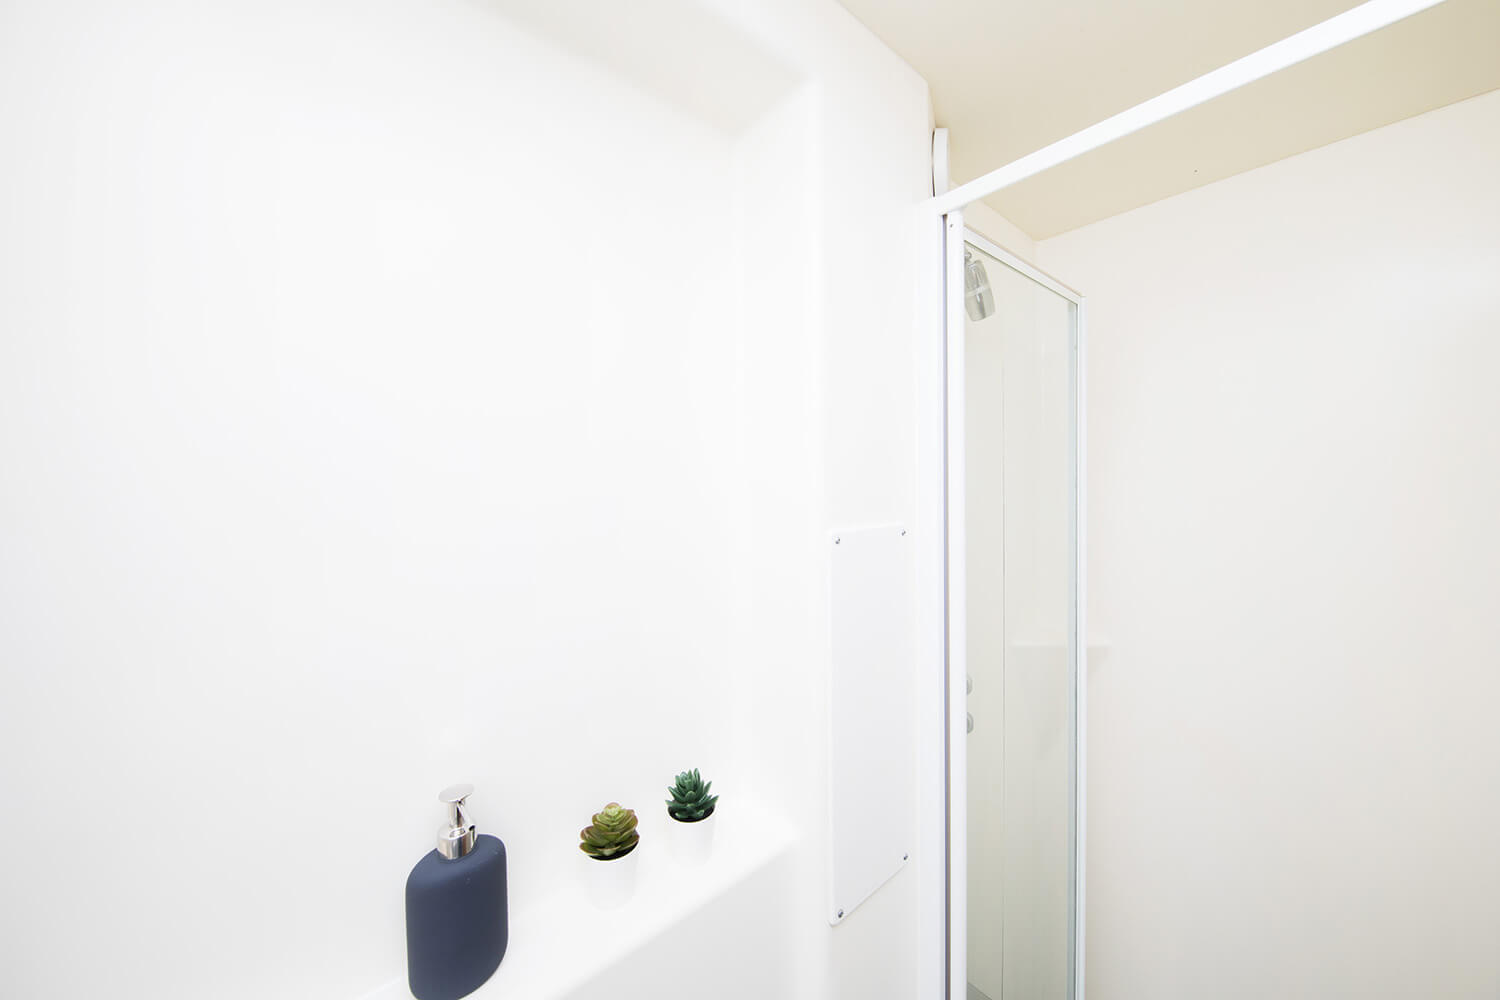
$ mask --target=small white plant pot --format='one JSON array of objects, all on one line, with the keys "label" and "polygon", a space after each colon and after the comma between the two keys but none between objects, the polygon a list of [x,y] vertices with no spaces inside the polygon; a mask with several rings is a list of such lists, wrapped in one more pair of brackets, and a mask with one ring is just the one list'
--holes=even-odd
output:
[{"label": "small white plant pot", "polygon": [[690,867],[698,867],[707,863],[712,854],[717,812],[702,820],[691,823],[682,822],[669,817],[665,825],[669,853],[679,864]]},{"label": "small white plant pot", "polygon": [[587,895],[593,904],[602,909],[614,909],[623,905],[635,894],[640,848],[639,844],[621,859],[601,860],[584,855],[582,861],[585,866],[584,876]]}]

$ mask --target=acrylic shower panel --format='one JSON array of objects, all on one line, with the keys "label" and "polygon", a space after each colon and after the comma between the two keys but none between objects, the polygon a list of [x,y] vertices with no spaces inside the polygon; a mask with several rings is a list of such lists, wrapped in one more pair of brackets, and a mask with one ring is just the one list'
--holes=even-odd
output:
[{"label": "acrylic shower panel", "polygon": [[[969,248],[970,308],[965,326],[966,540],[968,715],[974,722],[968,738],[968,989],[971,1000],[1067,1000],[1071,962],[1074,748],[1071,645],[1074,578],[1073,303],[973,245]],[[972,287],[982,274],[989,296]]]},{"label": "acrylic shower panel", "polygon": [[915,775],[910,747],[914,738],[912,665],[916,654],[913,643],[912,541],[905,527],[892,525],[834,532],[831,541],[831,607],[832,675],[830,691],[830,922],[837,925],[908,862],[914,839]]}]

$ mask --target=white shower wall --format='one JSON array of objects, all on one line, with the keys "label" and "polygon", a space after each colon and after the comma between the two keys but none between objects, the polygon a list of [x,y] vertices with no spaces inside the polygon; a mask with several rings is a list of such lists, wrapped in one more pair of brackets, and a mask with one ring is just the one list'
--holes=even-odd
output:
[{"label": "white shower wall", "polygon": [[[0,596],[0,733],[7,856],[67,862],[6,865],[0,880],[0,931],[12,945],[4,992],[33,996],[356,997],[402,975],[401,882],[435,833],[438,787],[472,779],[478,822],[508,840],[516,926],[577,870],[576,831],[610,797],[654,814],[672,773],[696,765],[714,776],[726,810],[761,811],[792,824],[793,848],[771,883],[746,885],[725,902],[789,929],[743,978],[736,941],[715,942],[726,998],[784,981],[791,996],[908,997],[916,977],[915,875],[902,875],[835,932],[825,922],[826,530],[835,523],[913,519],[912,204],[925,193],[928,103],[923,82],[833,4],[651,2],[633,10],[631,56],[605,55],[607,30],[564,32],[532,3],[135,3],[68,1],[0,9]],[[705,943],[679,924],[628,969],[664,996],[699,994],[657,964],[673,942]],[[607,976],[582,945],[566,974]],[[863,247],[857,264],[832,252],[844,238]]]},{"label": "white shower wall", "polygon": [[1500,750],[1495,739],[1500,657],[1500,434],[1500,185],[1500,93],[1491,93],[1040,243],[1041,265],[1089,294],[1089,565],[1091,634],[1111,652],[1092,667],[1089,685],[1088,989],[1092,1000],[1297,997],[1490,999],[1500,994],[1500,854]]}]

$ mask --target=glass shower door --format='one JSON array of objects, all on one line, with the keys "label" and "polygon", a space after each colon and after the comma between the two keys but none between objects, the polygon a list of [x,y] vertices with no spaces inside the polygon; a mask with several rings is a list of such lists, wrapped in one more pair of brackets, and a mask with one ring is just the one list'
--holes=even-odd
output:
[{"label": "glass shower door", "polygon": [[969,1000],[1070,1000],[1074,995],[1074,939],[1076,812],[1076,429],[1077,302],[1007,262],[1015,260],[972,234],[965,248],[964,408],[967,720],[967,992]]}]

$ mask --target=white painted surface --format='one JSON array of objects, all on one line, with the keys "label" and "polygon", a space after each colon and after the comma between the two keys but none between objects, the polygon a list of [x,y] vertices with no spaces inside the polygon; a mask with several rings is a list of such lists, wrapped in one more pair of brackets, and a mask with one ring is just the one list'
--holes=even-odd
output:
[{"label": "white painted surface", "polygon": [[[826,788],[809,779],[810,762],[816,777],[826,781],[826,694],[828,531],[835,525],[915,522],[918,400],[912,366],[920,225],[911,208],[930,191],[930,106],[925,84],[843,10],[832,4],[779,0],[776,36],[817,68],[814,191],[811,255],[817,267],[807,275],[817,336],[808,337],[822,388],[817,423],[822,454],[812,489],[827,504],[808,540],[817,556],[819,644],[806,665],[773,648],[754,663],[785,675],[795,707],[783,705],[765,715],[760,747],[775,747],[777,796],[809,830],[825,813]],[[837,928],[805,933],[828,978],[801,977],[796,996],[903,1000],[916,992],[919,973],[930,971],[918,956],[918,874],[941,863],[941,855],[919,856]],[[811,899],[794,902],[798,928],[804,913],[822,915],[826,885],[821,854],[805,881]],[[804,482],[787,478],[785,461],[777,460],[762,475],[771,490],[804,490]],[[812,756],[796,756],[804,740],[787,737],[795,727],[824,743]],[[784,455],[801,455],[809,424],[785,446]],[[921,672],[937,671],[940,661],[923,657],[913,666]],[[793,265],[783,241],[777,268]],[[774,334],[775,341],[800,335],[794,327]],[[780,580],[784,568],[769,567],[766,580]],[[767,546],[761,558],[776,558],[777,546]],[[761,648],[776,637],[766,632],[760,639]]]},{"label": "white painted surface", "polygon": [[1488,1000],[1500,993],[1500,866],[1493,846],[1500,819],[1500,753],[1493,716],[1499,696],[1497,614],[1500,395],[1492,387],[1500,362],[1500,210],[1500,95],[1485,96],[1307,154],[1039,245],[1040,263],[1090,294],[1090,610],[1096,633],[1110,636],[1111,654],[1090,675],[1088,968],[1090,1000],[1341,996]]},{"label": "white painted surface", "polygon": [[914,663],[912,542],[905,527],[898,524],[834,531],[831,542],[830,832],[830,889],[828,911],[830,923],[838,924],[906,865],[914,845],[916,777],[914,763]]},{"label": "white painted surface", "polygon": [[[899,876],[836,931],[827,926],[827,532],[833,524],[912,520],[915,457],[911,355],[914,204],[927,193],[928,110],[923,82],[832,3],[642,4],[637,56],[605,60],[590,22],[564,33],[508,3],[108,4],[8,4],[0,15],[0,470],[0,749],[8,823],[0,845],[10,858],[36,857],[39,830],[66,866],[9,864],[0,880],[0,927],[12,948],[4,987],[22,996],[357,997],[402,975],[401,885],[440,822],[435,791],[457,778],[476,782],[475,818],[509,844],[513,914],[524,918],[576,889],[577,829],[609,798],[651,815],[684,765],[713,776],[723,811],[750,797],[793,826],[788,873],[748,879],[746,912],[777,916],[775,947],[752,962],[733,938],[700,936],[718,917],[668,926],[625,961],[635,982],[661,981],[675,947],[713,943],[702,960],[791,997],[907,997],[916,978],[916,880]],[[700,60],[651,55],[701,42],[698,56],[752,75],[755,84],[684,93]],[[82,818],[56,825],[59,787]]]},{"label": "white painted surface", "polygon": [[[913,319],[910,361],[916,387],[917,419],[914,423],[916,462],[916,537],[918,681],[914,701],[917,714],[918,807],[916,873],[918,885],[915,903],[918,931],[917,995],[944,997],[949,974],[948,929],[948,746],[946,670],[946,502],[944,425],[946,421],[944,331],[944,273],[947,250],[946,222],[913,207],[916,238],[912,245],[918,309]],[[946,178],[935,176],[933,191],[946,188]]]},{"label": "white painted surface", "polygon": [[945,331],[943,345],[946,367],[944,391],[945,496],[945,601],[947,706],[946,845],[948,863],[946,928],[948,954],[946,1000],[959,991],[969,980],[967,947],[969,908],[967,793],[969,746],[966,711],[968,660],[968,592],[967,497],[967,338],[948,334],[963,329],[967,313],[964,304],[964,252],[967,236],[961,209],[942,217],[945,230],[944,295]]}]

